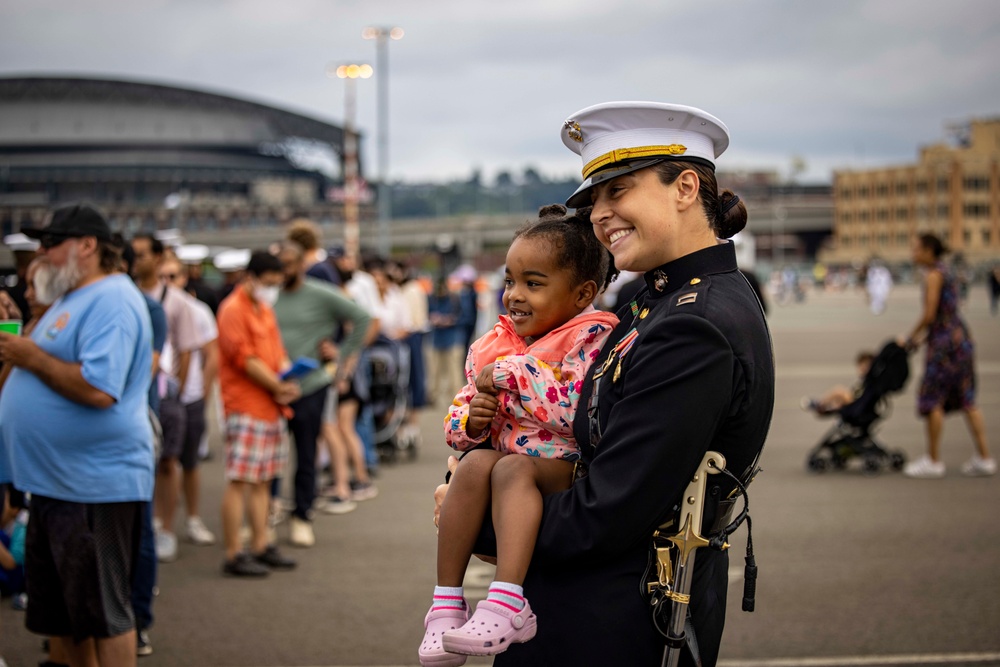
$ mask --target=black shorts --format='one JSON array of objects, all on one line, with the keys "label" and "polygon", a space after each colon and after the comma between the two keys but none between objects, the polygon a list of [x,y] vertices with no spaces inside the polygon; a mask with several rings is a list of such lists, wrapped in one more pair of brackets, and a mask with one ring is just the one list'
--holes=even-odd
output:
[{"label": "black shorts", "polygon": [[161,459],[179,459],[183,450],[186,433],[186,412],[185,407],[178,398],[171,398],[165,397],[161,399],[159,415],[163,436],[163,443]]},{"label": "black shorts", "polygon": [[186,472],[195,469],[199,461],[198,453],[202,438],[206,428],[205,409],[205,400],[201,399],[184,405],[186,415],[183,442],[180,458],[181,466]]},{"label": "black shorts", "polygon": [[349,380],[347,391],[338,393],[338,404],[350,402],[351,401],[362,402],[362,398],[356,390],[355,381],[353,378]]},{"label": "black shorts", "polygon": [[28,600],[25,624],[29,631],[45,636],[70,637],[77,642],[90,638],[105,638],[117,636],[134,629],[135,623],[131,602],[131,579],[141,533],[141,502],[87,504],[63,501],[35,495],[31,499],[31,516],[26,534],[25,559]]}]

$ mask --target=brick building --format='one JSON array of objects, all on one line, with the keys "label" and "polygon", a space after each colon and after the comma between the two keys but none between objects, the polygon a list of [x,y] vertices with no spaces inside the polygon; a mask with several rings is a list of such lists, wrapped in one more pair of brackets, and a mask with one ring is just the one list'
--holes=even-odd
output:
[{"label": "brick building", "polygon": [[940,236],[955,253],[961,253],[970,264],[980,264],[1000,258],[1000,118],[974,120],[954,130],[956,139],[952,144],[942,143],[922,147],[917,164],[858,171],[837,171],[834,176],[834,232],[831,241],[820,255],[821,260],[833,263],[864,262],[876,255],[890,262],[909,261],[911,240],[918,233],[931,232]]}]

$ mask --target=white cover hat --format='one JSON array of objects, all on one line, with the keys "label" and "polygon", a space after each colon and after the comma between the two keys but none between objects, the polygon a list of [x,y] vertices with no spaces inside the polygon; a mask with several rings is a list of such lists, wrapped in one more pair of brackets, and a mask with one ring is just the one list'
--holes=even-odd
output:
[{"label": "white cover hat", "polygon": [[251,255],[251,251],[247,249],[227,249],[217,254],[214,258],[214,266],[222,273],[233,272],[246,269]]},{"label": "white cover hat", "polygon": [[39,241],[30,238],[22,233],[15,233],[3,237],[3,244],[7,246],[12,252],[33,252],[37,250],[40,245]]},{"label": "white cover hat", "polygon": [[680,160],[705,163],[714,168],[716,159],[729,145],[729,129],[717,118],[697,108],[666,103],[626,101],[598,104],[578,111],[563,123],[561,135],[564,144],[582,157],[584,182],[567,201],[567,206],[578,208],[590,204],[589,189],[598,183],[667,160]]},{"label": "white cover hat", "polygon": [[210,254],[208,246],[199,244],[186,244],[175,247],[175,254],[178,260],[184,264],[201,264]]}]

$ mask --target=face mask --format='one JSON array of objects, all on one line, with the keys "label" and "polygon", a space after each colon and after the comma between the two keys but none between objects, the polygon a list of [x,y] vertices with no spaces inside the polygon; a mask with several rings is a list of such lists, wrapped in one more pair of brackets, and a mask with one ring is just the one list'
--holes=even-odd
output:
[{"label": "face mask", "polygon": [[254,288],[253,293],[254,297],[257,301],[273,307],[278,299],[280,288],[277,286],[269,286],[259,285]]}]

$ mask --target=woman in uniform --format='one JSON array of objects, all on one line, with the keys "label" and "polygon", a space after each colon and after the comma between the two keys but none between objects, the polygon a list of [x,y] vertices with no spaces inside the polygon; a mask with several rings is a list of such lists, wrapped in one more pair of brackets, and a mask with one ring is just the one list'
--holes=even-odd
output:
[{"label": "woman in uniform", "polygon": [[[653,531],[670,517],[707,450],[721,452],[734,475],[746,479],[754,468],[769,428],[774,398],[774,363],[768,331],[758,300],[737,267],[733,243],[725,240],[746,226],[746,208],[732,192],[717,193],[715,160],[729,144],[728,130],[722,122],[697,108],[662,103],[616,102],[589,107],[571,116],[562,127],[562,142],[582,157],[584,182],[566,203],[575,208],[590,206],[594,232],[613,255],[618,269],[643,273],[645,285],[629,305],[584,382],[574,427],[587,473],[568,490],[548,496],[533,559],[524,587],[540,621],[536,638],[496,656],[495,666],[609,665],[660,666],[666,643],[653,624],[644,579]],[[697,551],[690,601],[691,618],[703,666],[716,663],[723,628],[728,581],[728,555],[705,547]],[[724,496],[736,485],[712,474],[710,484],[721,485]],[[707,509],[704,532],[714,523]],[[680,664],[695,664],[687,651]]]}]

